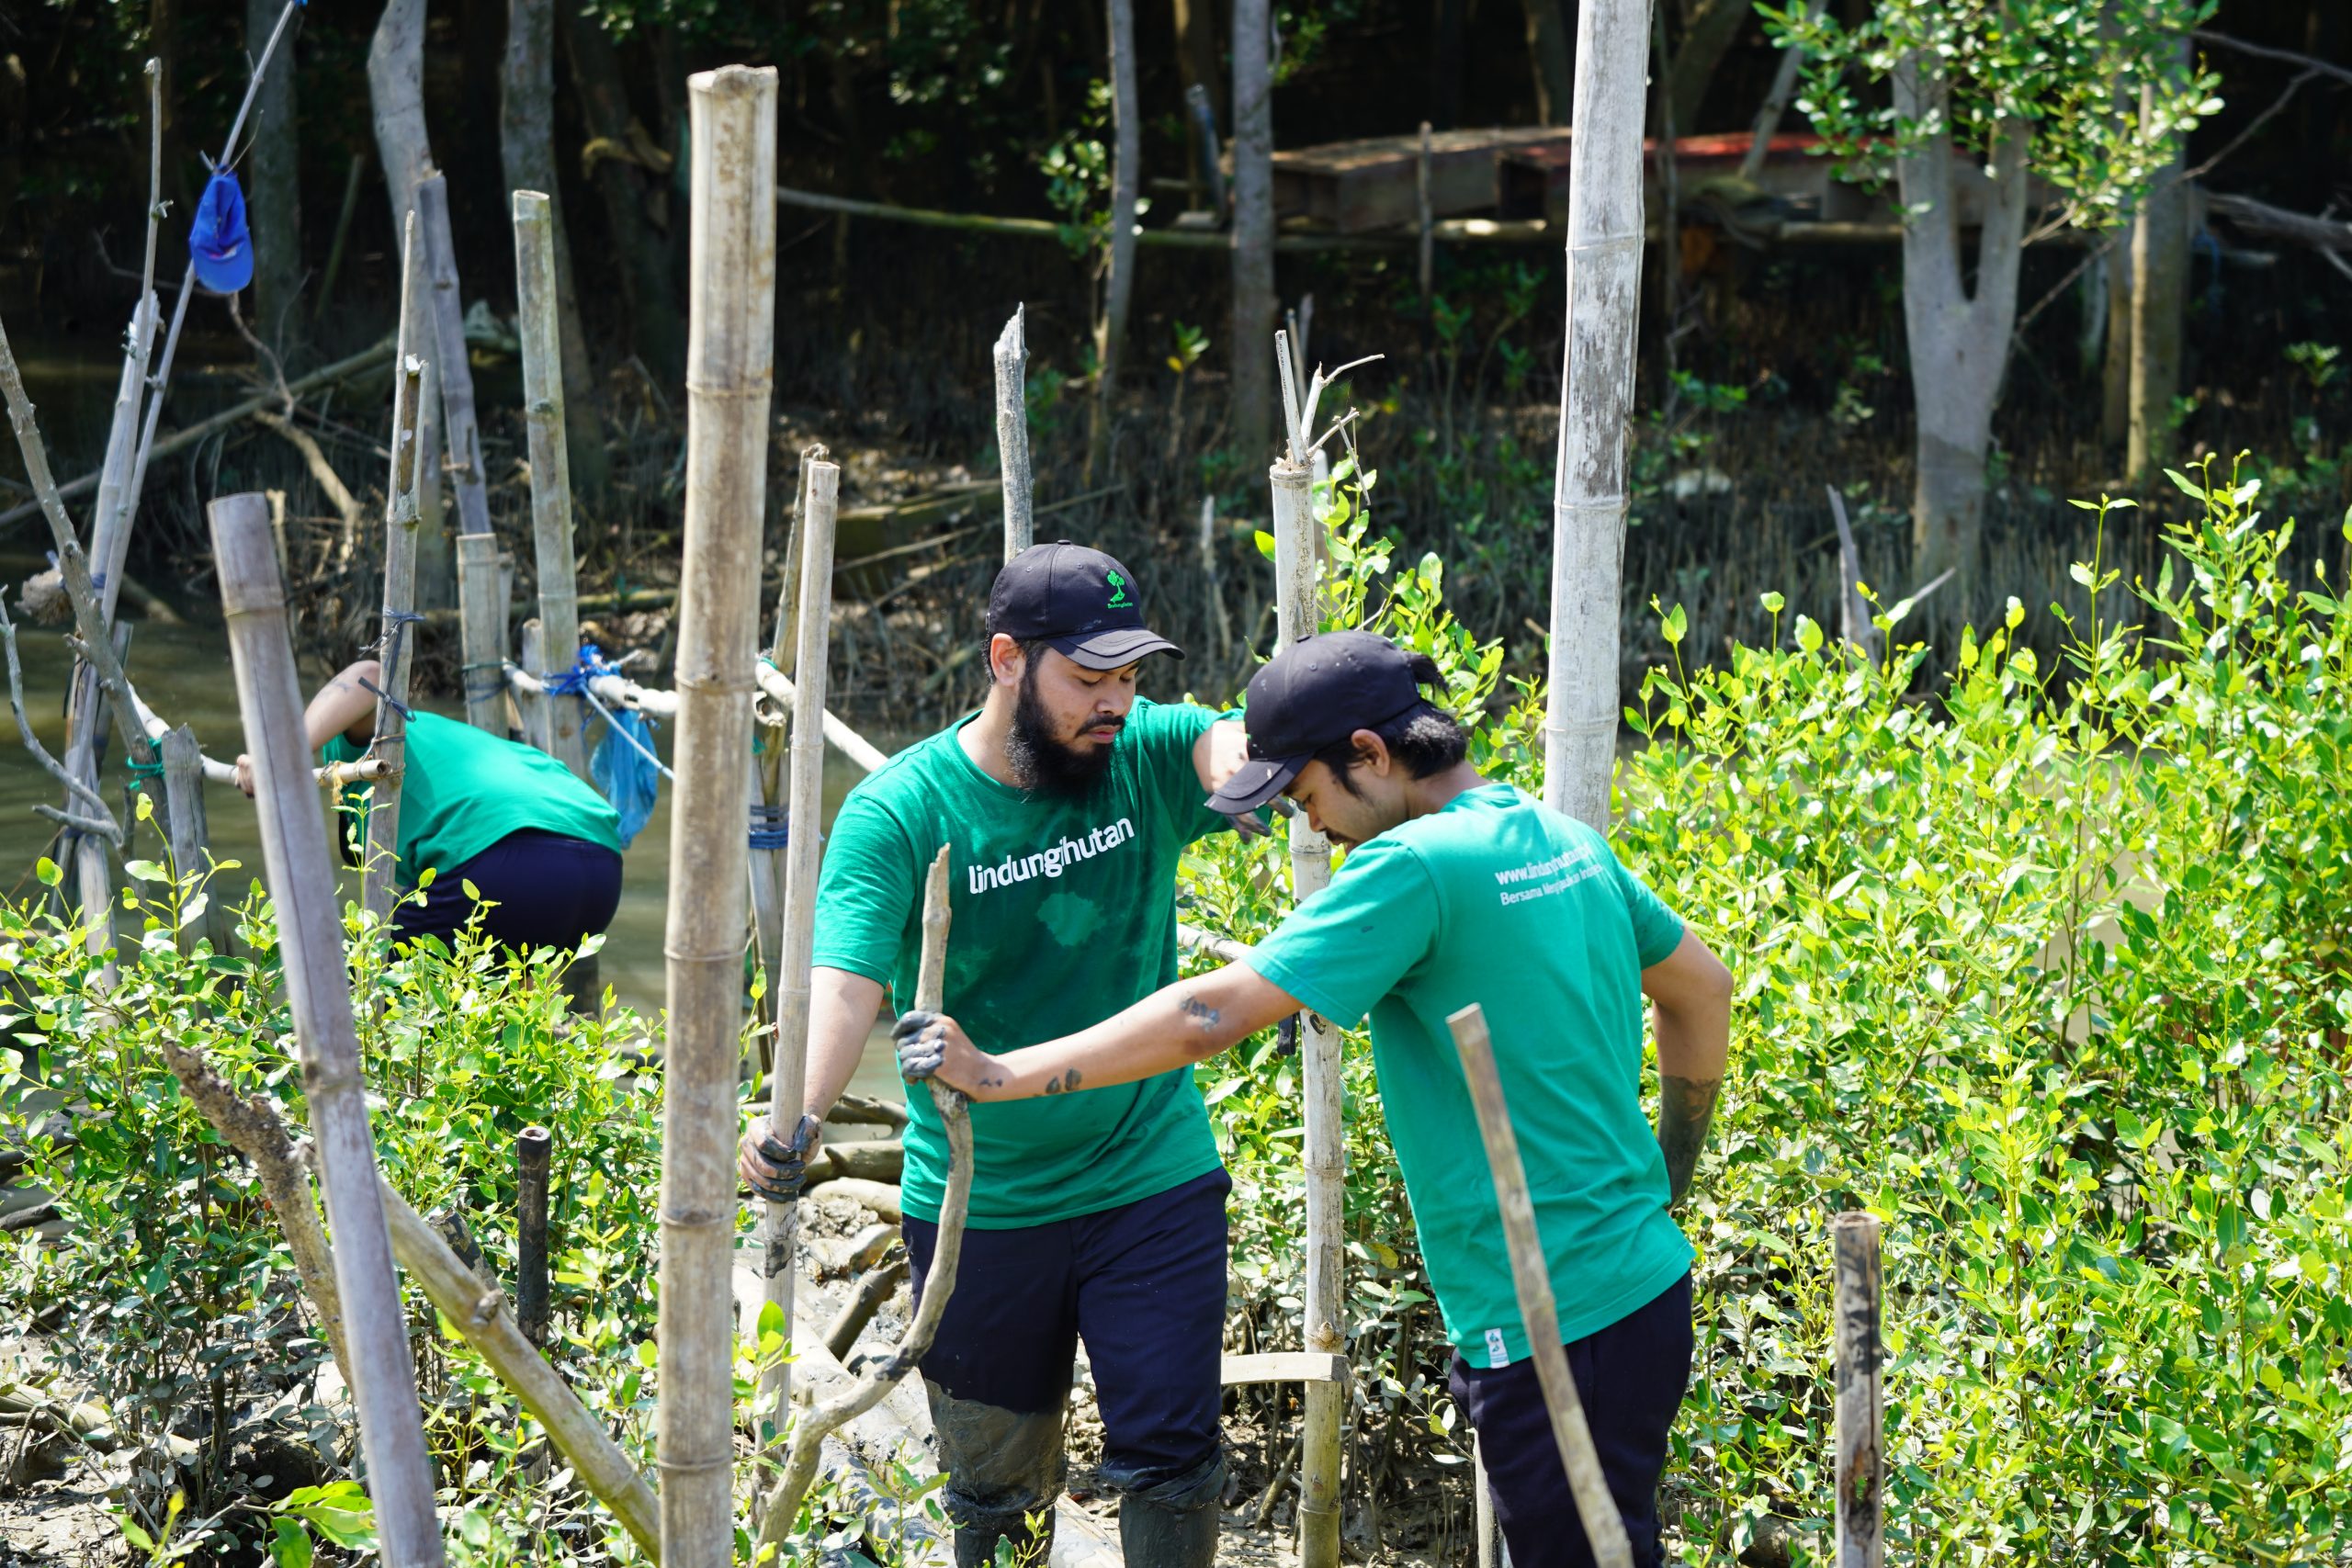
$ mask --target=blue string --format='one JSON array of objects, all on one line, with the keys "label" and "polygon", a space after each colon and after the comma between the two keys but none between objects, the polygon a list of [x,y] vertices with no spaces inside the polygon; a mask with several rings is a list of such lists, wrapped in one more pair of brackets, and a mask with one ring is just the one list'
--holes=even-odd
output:
[{"label": "blue string", "polygon": [[788,805],[770,806],[754,800],[750,807],[749,847],[755,851],[780,851],[788,845]]},{"label": "blue string", "polygon": [[588,696],[588,683],[598,676],[621,674],[618,666],[605,659],[597,644],[586,643],[579,649],[573,664],[567,670],[544,673],[540,676],[548,694]]}]

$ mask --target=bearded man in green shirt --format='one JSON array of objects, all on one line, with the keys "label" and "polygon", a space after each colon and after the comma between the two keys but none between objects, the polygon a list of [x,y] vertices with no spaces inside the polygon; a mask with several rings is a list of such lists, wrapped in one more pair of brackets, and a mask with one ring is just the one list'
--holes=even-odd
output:
[{"label": "bearded man in green shirt", "polygon": [[[1432,662],[1368,633],[1339,631],[1286,648],[1250,682],[1247,713],[1250,758],[1211,800],[1220,811],[1249,812],[1286,792],[1349,855],[1331,883],[1247,957],[1216,972],[1169,986],[1097,1026],[1019,1050],[973,1020],[911,1012],[897,1027],[907,1077],[934,1077],[989,1104],[1163,1073],[1211,1056],[1303,1007],[1344,1023],[1368,1015],[1385,1114],[1454,1356],[1451,1387],[1479,1435],[1499,1520],[1518,1568],[1575,1568],[1592,1561],[1554,1442],[1504,1251],[1496,1190],[1446,1018],[1474,1001],[1484,1008],[1551,1275],[1563,1337],[1610,1486],[1640,1564],[1662,1563],[1655,1496],[1692,1356],[1689,1245],[1668,1213],[1690,1182],[1726,1062],[1731,976],[1704,943],[1616,859],[1602,836],[1471,768],[1461,726],[1420,694],[1440,677]],[[1654,1004],[1662,1105],[1655,1136],[1640,1099],[1644,995]]]},{"label": "bearded man in green shirt", "polygon": [[[1228,822],[1202,803],[1245,759],[1240,726],[1198,705],[1149,703],[1136,694],[1142,660],[1180,649],[1146,627],[1134,580],[1111,556],[1063,541],[1023,551],[997,577],[988,610],[989,690],[979,711],[899,753],[850,792],[825,845],[816,919],[805,1114],[788,1143],[759,1118],[741,1142],[739,1168],[755,1192],[783,1201],[796,1192],[820,1120],[851,1078],[886,993],[896,1013],[910,1004],[919,964],[922,882],[940,845],[951,846],[952,930],[944,980],[948,1006],[1006,1042],[1023,1044],[1098,1022],[1176,976],[1174,878],[1185,845]],[[1225,1474],[1219,1430],[1229,1181],[1187,1066],[1032,1104],[974,1106],[975,1176],[956,1289],[922,1369],[934,1419],[958,1565],[992,1563],[1000,1538],[1044,1556],[1024,1520],[1050,1514],[1063,1481],[1063,1416],[1079,1340],[1085,1340],[1106,1437],[1100,1478],[1121,1496],[1121,1540],[1128,1568],[1210,1568]],[[905,1143],[904,1229],[919,1296],[933,1257],[947,1164],[944,1132],[928,1095],[914,1095]]]}]

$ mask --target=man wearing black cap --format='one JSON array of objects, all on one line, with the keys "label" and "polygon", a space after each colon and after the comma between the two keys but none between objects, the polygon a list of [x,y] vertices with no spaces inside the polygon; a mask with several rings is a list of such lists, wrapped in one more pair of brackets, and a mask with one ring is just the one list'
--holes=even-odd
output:
[{"label": "man wearing black cap", "polygon": [[[1463,728],[1419,693],[1440,678],[1433,662],[1366,633],[1339,631],[1286,648],[1250,682],[1250,757],[1210,801],[1223,812],[1249,811],[1287,792],[1349,856],[1329,885],[1240,963],[1165,987],[1114,1018],[1059,1040],[1004,1053],[978,1021],[910,1013],[899,1023],[902,1071],[938,1077],[984,1101],[1023,1100],[1073,1080],[1111,1085],[1206,1058],[1303,1007],[1344,1022],[1368,1015],[1385,1117],[1454,1355],[1452,1390],[1479,1434],[1498,1516],[1518,1568],[1566,1568],[1592,1562],[1557,1453],[1517,1304],[1491,1175],[1446,1018],[1473,1001],[1484,1007],[1549,1267],[1564,1338],[1602,1465],[1640,1564],[1662,1563],[1654,1499],[1691,1357],[1690,1247],[1668,1213],[1694,1170],[1726,1060],[1731,977],[1702,942],[1616,859],[1602,836],[1471,768]],[[1655,1136],[1640,1100],[1643,995],[1654,1004],[1662,1109]]]},{"label": "man wearing black cap", "polygon": [[[789,1145],[760,1120],[743,1139],[740,1168],[755,1190],[782,1199],[796,1190],[820,1119],[850,1079],[886,992],[895,1013],[910,1006],[918,968],[922,881],[940,844],[951,845],[953,931],[944,983],[948,1006],[1007,1044],[1022,1044],[1095,1024],[1176,976],[1174,878],[1185,845],[1228,822],[1202,802],[1245,758],[1240,727],[1204,708],[1137,698],[1138,662],[1178,649],[1146,626],[1132,575],[1104,553],[1059,541],[1023,551],[998,575],[988,611],[989,691],[978,712],[898,754],[849,794],[827,840],[819,895],[806,1113]],[[1047,1101],[974,1107],[975,1179],[956,1286],[922,1370],[937,1430],[958,1564],[992,1563],[1000,1537],[1028,1551],[1027,1516],[1050,1515],[1063,1478],[1063,1416],[1079,1338],[1085,1340],[1105,1430],[1102,1480],[1123,1495],[1120,1531],[1129,1568],[1209,1568],[1224,1477],[1218,1424],[1227,1269],[1226,1176],[1189,1066],[1094,1089],[1071,1075]],[[944,1134],[928,1096],[910,1096],[902,1196],[918,1292],[932,1259],[947,1164]]]}]

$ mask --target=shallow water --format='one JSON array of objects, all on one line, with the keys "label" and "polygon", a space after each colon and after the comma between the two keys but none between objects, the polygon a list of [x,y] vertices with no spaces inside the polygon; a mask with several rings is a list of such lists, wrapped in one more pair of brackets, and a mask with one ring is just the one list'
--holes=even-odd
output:
[{"label": "shallow water", "polygon": [[[126,615],[134,627],[127,671],[142,699],[168,722],[189,724],[208,754],[226,761],[243,748],[225,631],[215,620],[174,626]],[[622,899],[601,957],[601,976],[623,1004],[651,1016],[662,1007],[665,979],[662,949],[667,909],[671,790],[665,781],[650,820],[625,853]],[[40,891],[32,871],[37,857],[51,852],[53,826],[32,813],[34,804],[59,804],[62,792],[17,740],[12,718],[0,743],[0,889],[19,899]],[[71,661],[60,627],[24,626],[19,619],[18,636],[28,719],[54,756],[64,750],[63,694]],[[253,805],[233,788],[211,786],[204,797],[212,852],[218,860],[241,863],[221,892],[232,897],[263,871],[257,818]],[[901,1089],[886,1043],[871,1043],[853,1089],[899,1098]],[[824,812],[828,825],[842,798],[862,773],[829,750]],[[0,579],[13,597],[14,585],[45,564],[33,557],[0,557]],[[126,823],[133,818],[121,801],[128,775],[114,756],[103,790]],[[153,827],[139,829],[130,855],[164,860],[161,837]],[[419,706],[461,717],[459,704],[428,697]],[[357,897],[357,874],[343,868],[345,897]],[[670,737],[666,728],[656,738],[666,758]],[[304,671],[306,684],[322,678],[324,671]],[[874,737],[888,750],[895,738]]]}]

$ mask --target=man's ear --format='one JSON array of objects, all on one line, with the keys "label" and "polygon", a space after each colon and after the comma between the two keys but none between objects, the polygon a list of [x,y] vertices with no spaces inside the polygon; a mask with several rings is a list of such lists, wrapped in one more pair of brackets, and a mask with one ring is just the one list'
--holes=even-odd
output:
[{"label": "man's ear", "polygon": [[1377,776],[1386,776],[1391,768],[1393,758],[1383,739],[1376,732],[1360,728],[1351,737],[1360,764],[1368,768]]},{"label": "man's ear", "polygon": [[1017,640],[1008,634],[999,633],[991,636],[989,648],[989,659],[992,681],[996,683],[1009,686],[1017,685],[1024,673],[1025,658]]}]

